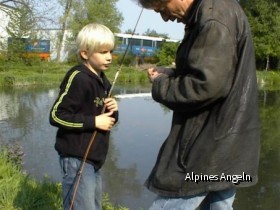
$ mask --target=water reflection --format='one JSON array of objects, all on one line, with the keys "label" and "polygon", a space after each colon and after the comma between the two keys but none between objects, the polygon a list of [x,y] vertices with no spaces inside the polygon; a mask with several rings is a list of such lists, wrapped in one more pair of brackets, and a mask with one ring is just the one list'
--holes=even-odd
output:
[{"label": "water reflection", "polygon": [[235,204],[236,209],[261,209],[265,210],[270,209],[278,209],[279,204],[280,186],[280,141],[279,143],[280,135],[280,108],[280,91],[269,92],[267,91],[261,91],[259,96],[261,108],[260,110],[261,124],[261,156],[259,172],[259,181],[257,185],[253,187],[241,189],[238,191],[238,195]]},{"label": "water reflection", "polygon": [[[113,163],[118,165],[119,170],[114,171],[109,164],[111,160],[107,160],[103,169],[104,174],[110,172],[111,176],[105,182],[105,186],[113,202],[129,207],[131,209],[137,209],[134,207],[141,207],[146,210],[155,196],[144,187],[143,184],[148,175],[151,170],[157,155],[158,150],[169,130],[171,121],[171,113],[156,103],[149,97],[145,98],[134,98],[120,99],[119,101],[120,121],[113,131],[111,142],[114,146],[110,147],[109,158],[116,158]],[[118,172],[128,168],[135,169],[131,174],[125,173],[124,177]],[[114,177],[121,178],[121,182],[115,182],[114,181]],[[113,182],[114,188],[110,186],[109,182]],[[118,154],[114,155],[114,150]]]},{"label": "water reflection", "polygon": [[[143,98],[130,98],[118,99],[120,112],[120,121],[113,130],[111,135],[109,153],[105,164],[102,170],[104,186],[104,191],[109,193],[110,198],[114,203],[126,206],[133,210],[137,210],[141,207],[146,210],[155,196],[155,195],[144,188],[143,184],[153,166],[159,149],[170,128],[171,118],[171,112],[164,107],[156,103],[149,97]],[[60,170],[58,164],[58,158],[54,146],[56,128],[50,126],[48,122],[48,114],[57,94],[57,89],[49,88],[22,88],[14,89],[0,90],[0,140],[7,142],[20,142],[24,149],[25,154],[24,161],[24,168],[33,176],[40,180],[46,175],[53,181],[60,181]],[[262,145],[259,178],[259,183],[253,187],[238,190],[237,198],[234,205],[235,209],[277,209],[280,187],[280,163],[279,143],[280,131],[280,91],[269,92],[260,91],[260,106]],[[140,88],[142,87],[116,87],[115,94],[126,93],[139,93],[148,92],[150,87]]]}]

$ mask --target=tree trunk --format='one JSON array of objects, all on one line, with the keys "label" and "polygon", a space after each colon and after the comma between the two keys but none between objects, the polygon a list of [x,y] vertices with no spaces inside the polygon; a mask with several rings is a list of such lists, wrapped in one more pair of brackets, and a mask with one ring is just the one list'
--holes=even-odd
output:
[{"label": "tree trunk", "polygon": [[270,62],[269,58],[269,54],[266,59],[266,66],[265,71],[268,71],[269,67],[269,62]]},{"label": "tree trunk", "polygon": [[61,58],[61,51],[63,46],[65,33],[66,31],[67,21],[72,5],[72,0],[66,0],[65,6],[64,13],[62,21],[62,26],[61,33],[58,40],[57,54],[56,61],[58,61],[59,62]]}]

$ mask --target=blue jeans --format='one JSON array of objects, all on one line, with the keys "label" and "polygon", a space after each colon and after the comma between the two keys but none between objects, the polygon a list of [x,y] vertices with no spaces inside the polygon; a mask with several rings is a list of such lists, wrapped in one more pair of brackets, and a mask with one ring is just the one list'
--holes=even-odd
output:
[{"label": "blue jeans", "polygon": [[[82,174],[74,201],[74,204],[72,210],[101,210],[102,208],[101,204],[102,198],[102,182],[100,172],[95,172],[93,165],[89,164],[90,163],[85,163]],[[69,210],[72,199],[76,177],[76,175],[80,167],[82,161],[78,159],[74,158],[67,158],[69,157],[64,158],[60,157],[60,164],[63,174],[62,186],[63,194],[63,204],[64,210]]]},{"label": "blue jeans", "polygon": [[174,198],[168,197],[162,197],[160,196],[155,199],[152,205],[149,209],[150,210],[193,210],[197,209],[206,210],[233,210],[232,206],[236,192],[235,189],[229,189],[227,190],[219,191],[215,191],[207,193],[203,193],[196,195],[192,196],[178,197]]}]

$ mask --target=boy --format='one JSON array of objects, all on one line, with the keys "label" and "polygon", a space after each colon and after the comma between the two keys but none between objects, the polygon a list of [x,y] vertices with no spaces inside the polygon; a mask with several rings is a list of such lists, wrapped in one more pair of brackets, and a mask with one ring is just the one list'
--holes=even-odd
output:
[{"label": "boy", "polygon": [[[71,202],[76,178],[83,158],[93,132],[97,130],[97,134],[85,164],[73,205],[73,210],[101,210],[101,205],[102,195],[100,169],[105,160],[108,149],[110,128],[118,121],[118,106],[116,100],[112,98],[106,98],[111,85],[103,72],[109,67],[112,61],[112,52],[115,42],[113,33],[104,25],[92,23],[85,26],[79,33],[77,37],[76,42],[81,63],[68,71],[60,86],[60,92],[58,97],[54,104],[50,113],[50,121],[51,125],[58,127],[56,139],[55,147],[60,157],[60,163],[63,174],[62,189],[63,187],[63,203],[64,209],[69,209]],[[103,105],[106,107],[106,112],[101,114]]]}]

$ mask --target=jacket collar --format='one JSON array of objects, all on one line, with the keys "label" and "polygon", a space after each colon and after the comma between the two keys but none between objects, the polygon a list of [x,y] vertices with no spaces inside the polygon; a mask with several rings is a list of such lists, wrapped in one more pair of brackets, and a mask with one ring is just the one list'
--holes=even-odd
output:
[{"label": "jacket collar", "polygon": [[185,30],[189,28],[191,25],[192,24],[197,21],[198,11],[198,10],[201,5],[203,1],[204,0],[194,0],[192,4],[188,10],[186,15],[185,17],[186,23]]},{"label": "jacket collar", "polygon": [[76,66],[75,65],[74,69],[81,71],[85,73],[91,77],[95,79],[99,82],[105,87],[109,86],[108,85],[108,82],[106,77],[103,71],[102,73],[101,71],[100,76],[97,75],[91,71],[88,67],[83,64],[80,64]]},{"label": "jacket collar", "polygon": [[102,72],[101,71],[100,76],[92,72],[87,66],[83,64],[79,64],[77,67],[78,70],[82,71],[90,76],[100,80],[101,79],[105,78],[104,77],[104,73]]}]

